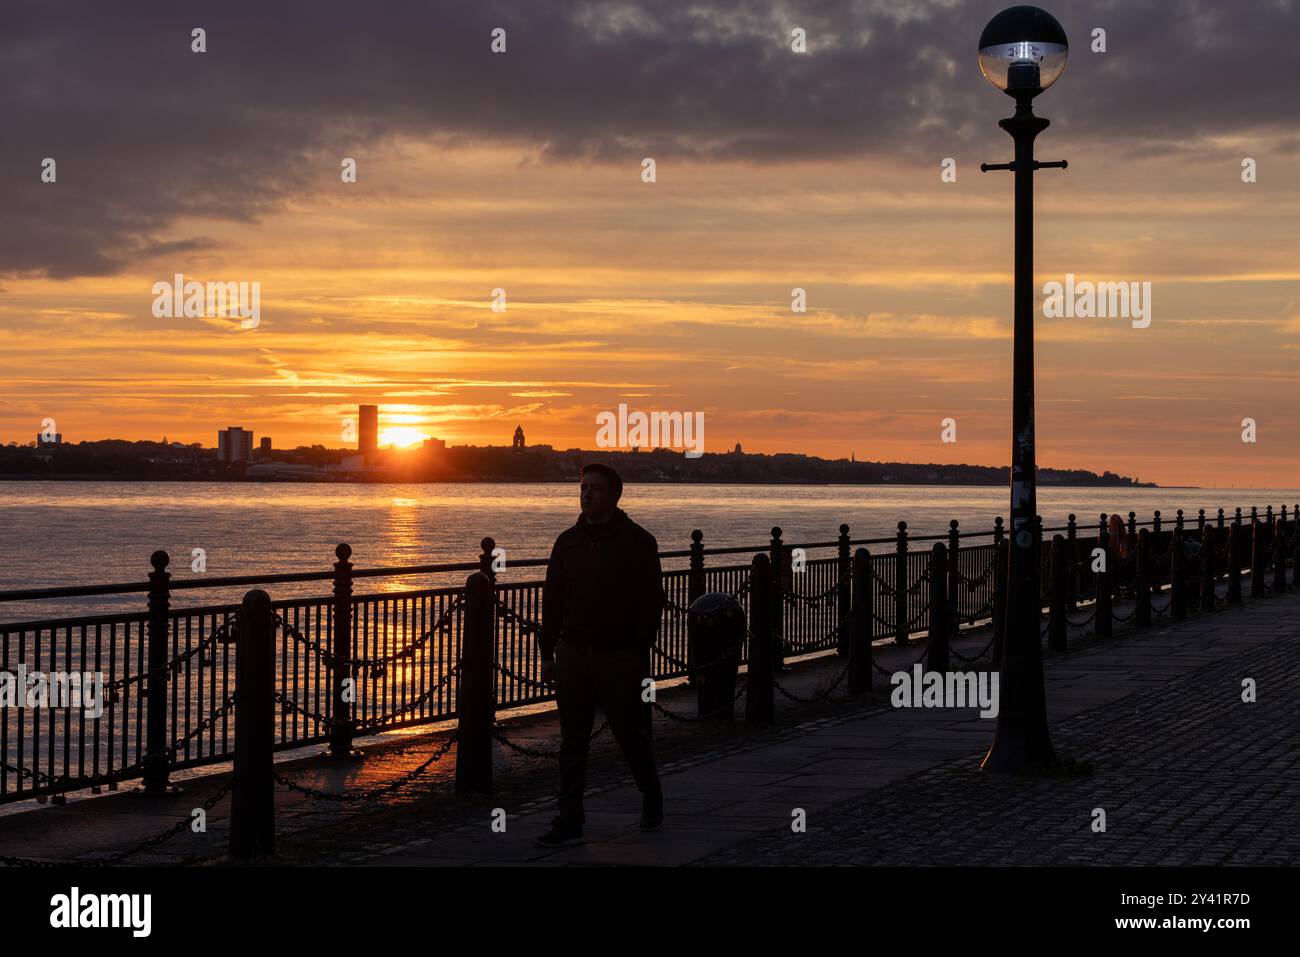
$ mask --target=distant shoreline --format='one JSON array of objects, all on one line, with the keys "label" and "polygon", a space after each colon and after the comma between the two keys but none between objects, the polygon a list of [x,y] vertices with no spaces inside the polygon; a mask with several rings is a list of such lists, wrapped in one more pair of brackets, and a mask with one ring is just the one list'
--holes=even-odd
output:
[{"label": "distant shoreline", "polygon": [[[276,485],[450,485],[473,484],[543,485],[573,484],[563,480],[524,478],[446,478],[358,477],[222,476],[135,476],[80,474],[45,475],[29,474],[0,475],[0,482],[93,482],[181,484],[206,483]],[[626,485],[738,486],[797,487],[803,486],[861,488],[893,487],[956,488],[998,488],[1007,486],[1007,481],[987,482],[823,482],[807,480],[777,481],[699,481],[683,479],[626,479]],[[1153,483],[1110,482],[1072,483],[1045,482],[1039,478],[1038,488],[1102,488],[1183,490],[1204,490],[1203,486],[1164,486]]]}]

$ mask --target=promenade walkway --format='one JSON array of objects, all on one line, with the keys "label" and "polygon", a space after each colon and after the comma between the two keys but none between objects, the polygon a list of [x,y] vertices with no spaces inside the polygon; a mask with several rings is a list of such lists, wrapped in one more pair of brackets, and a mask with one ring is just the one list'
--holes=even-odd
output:
[{"label": "promenade walkway", "polygon": [[[1300,859],[1300,748],[1294,732],[1300,718],[1300,597],[1294,593],[1100,642],[1071,638],[1077,650],[1046,659],[1049,716],[1058,753],[1092,760],[1097,770],[1088,777],[1023,779],[981,774],[977,764],[992,738],[994,722],[970,710],[892,709],[886,676],[876,673],[873,698],[850,701],[840,685],[827,700],[806,704],[778,697],[778,724],[756,734],[743,725],[701,726],[659,718],[655,724],[668,812],[663,831],[642,835],[636,825],[640,798],[607,732],[597,739],[589,781],[587,844],[552,852],[532,845],[554,814],[555,763],[497,746],[497,793],[468,801],[450,795],[454,750],[428,771],[374,801],[344,805],[278,790],[278,859],[281,864],[527,865],[602,864],[1292,864]],[[0,854],[54,858],[95,857],[130,844],[185,815],[223,782],[224,774],[186,782],[186,794],[158,801],[122,794],[0,819]],[[302,784],[341,790],[382,784],[425,760],[446,736],[419,733],[395,743],[372,744],[366,762],[340,766],[308,761],[276,768]],[[184,833],[128,861],[142,864],[222,859],[226,841],[225,800],[214,808],[205,834]],[[829,688],[843,664],[832,656],[778,677],[793,694],[806,697]],[[506,723],[510,741],[551,751],[558,742],[553,712]],[[908,669],[922,648],[881,645],[876,656],[885,670]],[[688,714],[689,690],[662,692],[663,707]],[[984,647],[988,634],[975,632],[953,646],[970,656]],[[1255,680],[1258,701],[1242,702],[1244,678]],[[795,808],[806,814],[807,832],[791,831]],[[1105,811],[1106,831],[1093,831],[1096,808]],[[505,814],[505,833],[492,829],[497,808]]]}]

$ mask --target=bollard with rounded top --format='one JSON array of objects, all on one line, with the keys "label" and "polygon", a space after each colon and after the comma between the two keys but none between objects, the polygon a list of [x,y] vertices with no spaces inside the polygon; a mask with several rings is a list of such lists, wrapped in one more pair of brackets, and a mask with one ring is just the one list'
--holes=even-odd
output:
[{"label": "bollard with rounded top", "polygon": [[[1176,515],[1175,530],[1184,530],[1184,517],[1182,509],[1178,509]],[[1153,544],[1159,540],[1157,539],[1153,539]],[[1171,548],[1173,536],[1171,535]]]},{"label": "bollard with rounded top", "polygon": [[[705,557],[703,543],[703,532],[699,529],[694,529],[691,533],[691,543],[689,547],[689,567],[687,581],[687,607],[691,606],[706,593]],[[687,675],[687,683],[691,686],[696,686],[698,677],[693,670]]]},{"label": "bollard with rounded top", "polygon": [[1225,514],[1223,508],[1217,508],[1217,524],[1220,529],[1225,528]]},{"label": "bollard with rounded top", "polygon": [[1286,542],[1281,525],[1276,525],[1273,539],[1273,572],[1272,591],[1276,594],[1281,594],[1287,591],[1286,569],[1287,563]]},{"label": "bollard with rounded top", "polygon": [[1067,573],[1066,540],[1060,533],[1053,535],[1050,554],[1050,601],[1048,646],[1053,652],[1065,652],[1068,648],[1067,623]]},{"label": "bollard with rounded top", "polygon": [[754,556],[751,565],[751,612],[750,639],[746,693],[746,723],[751,726],[769,725],[775,718],[773,658],[772,647],[774,639],[771,619],[773,603],[772,571],[770,558],[760,552]]},{"label": "bollard with rounded top", "polygon": [[1300,587],[1300,504],[1296,504],[1293,513],[1294,519],[1293,523],[1291,547],[1293,552],[1292,563],[1293,567],[1292,584],[1296,587]]},{"label": "bollard with rounded top", "polygon": [[[170,573],[166,570],[170,559],[166,550],[156,550],[151,556],[152,570],[149,575],[148,608],[148,681],[145,693],[146,715],[146,753],[143,759],[143,793],[149,796],[160,796],[181,790],[168,782],[169,765],[167,733],[168,665],[170,650]],[[58,804],[64,796],[54,797]]]},{"label": "bollard with rounded top", "polygon": [[1232,522],[1239,528],[1237,535],[1235,548],[1237,549],[1236,556],[1243,568],[1246,560],[1246,551],[1249,546],[1248,540],[1241,529],[1243,522],[1242,509],[1238,506],[1235,510],[1235,516]]},{"label": "bollard with rounded top", "polygon": [[496,547],[496,541],[491,537],[484,537],[481,541],[481,553],[479,557],[480,571],[487,576],[491,582],[495,583],[497,574],[494,568],[494,557],[493,552]]},{"label": "bollard with rounded top", "polygon": [[1240,524],[1235,523],[1228,526],[1227,546],[1228,560],[1228,586],[1226,599],[1229,604],[1240,604],[1242,600],[1242,592],[1241,581],[1242,573],[1240,540],[1244,530]]},{"label": "bollard with rounded top", "polygon": [[466,581],[464,625],[459,667],[456,675],[458,712],[455,789],[458,794],[489,793],[493,787],[492,750],[492,728],[495,711],[493,684],[494,636],[493,592],[491,579],[481,571],[469,575]]},{"label": "bollard with rounded top", "polygon": [[1265,575],[1264,571],[1265,553],[1263,540],[1265,528],[1259,521],[1256,507],[1251,508],[1250,568],[1251,573],[1250,594],[1251,599],[1263,598],[1265,592]]},{"label": "bollard with rounded top", "polygon": [[[1152,531],[1153,535],[1159,535],[1161,531],[1162,525],[1161,511],[1157,509],[1153,513]],[[1182,518],[1182,511],[1180,508],[1177,513],[1177,524],[1181,526]]]},{"label": "bollard with rounded top", "polygon": [[1216,562],[1216,544],[1214,527],[1205,524],[1201,530],[1201,550],[1200,555],[1201,569],[1199,605],[1200,612],[1209,612],[1215,610],[1217,599],[1216,585],[1218,574]]},{"label": "bollard with rounded top", "polygon": [[959,561],[960,557],[960,536],[958,519],[950,520],[949,537],[946,560],[947,573],[946,578],[947,596],[950,624],[949,629],[950,639],[958,637],[959,632],[958,617],[960,613],[959,597],[960,573]]},{"label": "bollard with rounded top", "polygon": [[332,619],[330,653],[333,663],[331,670],[332,692],[332,723],[330,731],[330,750],[322,756],[337,760],[346,760],[362,757],[362,752],[352,747],[355,728],[353,717],[353,703],[356,699],[356,679],[352,658],[352,580],[351,545],[341,542],[335,550],[337,560],[334,565]]},{"label": "bollard with rounded top", "polygon": [[1078,565],[1079,561],[1076,517],[1074,513],[1069,513],[1067,521],[1066,546],[1067,568],[1067,608],[1072,612],[1077,610],[1078,592]]},{"label": "bollard with rounded top", "polygon": [[229,840],[231,856],[238,861],[264,857],[273,853],[275,829],[273,752],[275,743],[275,645],[276,631],[270,597],[264,590],[253,590],[246,594],[241,605],[236,645],[236,678],[235,743]]},{"label": "bollard with rounded top", "polygon": [[1108,530],[1106,526],[1106,514],[1101,515],[1101,525],[1098,536],[1098,548],[1102,549],[1103,570],[1096,574],[1096,613],[1094,619],[1094,636],[1098,638],[1110,638],[1113,633],[1112,610],[1112,580],[1111,559]]},{"label": "bollard with rounded top", "polygon": [[746,635],[746,617],[740,603],[728,593],[713,592],[701,596],[689,606],[687,623],[689,655],[697,700],[697,714],[701,719],[725,723],[733,720],[735,711],[737,671],[741,660],[743,642]]},{"label": "bollard with rounded top", "polygon": [[873,599],[874,593],[871,572],[871,557],[867,548],[858,548],[853,556],[852,575],[852,608],[850,624],[851,641],[849,655],[848,694],[858,696],[872,691],[872,640],[874,617]]},{"label": "bollard with rounded top", "polygon": [[1198,510],[1198,535],[1203,535],[1204,528],[1206,527],[1205,510],[1202,508]]},{"label": "bollard with rounded top", "polygon": [[782,538],[783,532],[781,526],[774,526],[771,530],[771,542],[770,547],[772,616],[770,620],[773,642],[771,647],[774,673],[785,670],[784,628],[785,606],[783,596],[788,584],[792,585],[792,557],[784,547]]},{"label": "bollard with rounded top", "polygon": [[[1281,506],[1279,522],[1277,528],[1277,533],[1283,540],[1284,556],[1287,543],[1288,511],[1286,503]],[[1287,559],[1284,557],[1284,564]]]},{"label": "bollard with rounded top", "polygon": [[1176,527],[1170,547],[1170,562],[1171,592],[1170,603],[1171,617],[1176,620],[1184,620],[1187,616],[1187,572],[1182,529]]},{"label": "bollard with rounded top", "polygon": [[[1272,512],[1271,504],[1267,509],[1267,516],[1261,521],[1264,526],[1264,534],[1262,544],[1262,560],[1266,567],[1271,569],[1272,561],[1274,536],[1276,529],[1276,519]],[[1268,589],[1268,584],[1266,580],[1266,592]]]},{"label": "bollard with rounded top", "polygon": [[1151,548],[1152,534],[1143,528],[1138,535],[1136,546],[1135,591],[1135,627],[1142,629],[1149,628],[1152,623],[1151,584]]},{"label": "bollard with rounded top", "polygon": [[852,593],[851,577],[852,573],[852,559],[849,526],[842,523],[839,527],[837,566],[837,575],[839,583],[836,589],[836,631],[837,635],[836,648],[838,656],[846,656],[850,654],[851,648],[850,624]]},{"label": "bollard with rounded top", "polygon": [[951,612],[949,607],[947,589],[944,584],[947,578],[947,562],[946,549],[943,543],[937,542],[932,546],[929,566],[932,582],[929,635],[926,657],[927,671],[945,673],[949,666],[949,640]]},{"label": "bollard with rounded top", "polygon": [[894,589],[895,587],[895,643],[901,645],[906,644],[909,636],[908,616],[908,590],[907,557],[908,547],[907,522],[899,521],[896,544]]},{"label": "bollard with rounded top", "polygon": [[1127,536],[1129,541],[1135,541],[1137,532],[1136,517],[1135,510],[1128,513]]}]

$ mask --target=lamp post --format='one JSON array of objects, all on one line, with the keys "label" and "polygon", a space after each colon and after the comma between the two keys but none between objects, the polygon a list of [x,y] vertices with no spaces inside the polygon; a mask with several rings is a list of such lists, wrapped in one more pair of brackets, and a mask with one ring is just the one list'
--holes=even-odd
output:
[{"label": "lamp post", "polygon": [[1066,64],[1068,46],[1064,31],[1056,18],[1034,6],[1013,6],[996,15],[985,28],[979,42],[979,63],[986,80],[1016,100],[1016,114],[998,123],[1014,140],[1014,162],[1005,164],[981,164],[981,171],[1008,170],[1015,173],[1015,232],[1013,426],[1010,484],[1010,540],[1007,582],[1007,628],[1000,667],[1000,699],[995,740],[980,766],[991,771],[1018,772],[1053,769],[1057,764],[1047,727],[1040,630],[1040,530],[1037,523],[1034,405],[1033,171],[1046,167],[1066,168],[1066,162],[1038,163],[1033,158],[1034,139],[1050,122],[1033,114],[1031,100],[1058,79]]}]

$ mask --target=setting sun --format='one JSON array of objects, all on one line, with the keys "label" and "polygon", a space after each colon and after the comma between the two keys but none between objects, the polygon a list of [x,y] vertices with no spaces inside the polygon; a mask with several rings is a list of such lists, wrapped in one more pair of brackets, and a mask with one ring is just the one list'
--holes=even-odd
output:
[{"label": "setting sun", "polygon": [[399,448],[409,448],[419,444],[430,437],[418,429],[410,427],[390,427],[383,429],[380,433],[378,441],[381,446],[391,446]]}]

